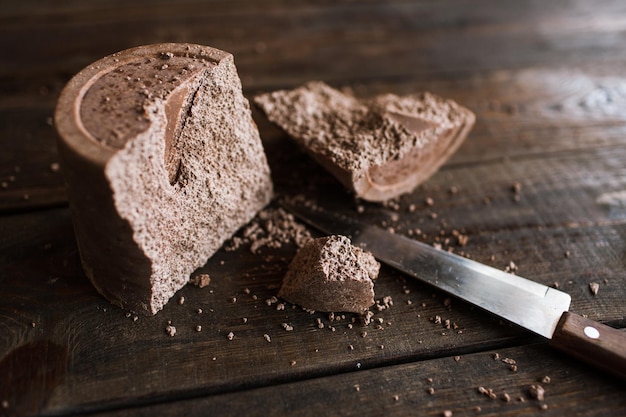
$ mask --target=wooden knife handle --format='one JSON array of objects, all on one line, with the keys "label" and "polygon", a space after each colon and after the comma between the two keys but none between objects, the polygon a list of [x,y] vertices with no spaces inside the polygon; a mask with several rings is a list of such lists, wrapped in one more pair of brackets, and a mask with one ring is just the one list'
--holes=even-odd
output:
[{"label": "wooden knife handle", "polygon": [[550,344],[554,347],[587,363],[626,380],[626,332],[610,327],[569,312],[565,312],[558,323]]}]

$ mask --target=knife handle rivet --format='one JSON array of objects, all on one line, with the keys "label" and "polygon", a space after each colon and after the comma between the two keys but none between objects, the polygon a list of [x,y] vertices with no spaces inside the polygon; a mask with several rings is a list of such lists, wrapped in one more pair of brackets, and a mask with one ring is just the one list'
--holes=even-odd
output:
[{"label": "knife handle rivet", "polygon": [[600,335],[599,331],[595,328],[590,326],[588,326],[583,329],[585,335],[590,338],[593,339],[598,339]]}]

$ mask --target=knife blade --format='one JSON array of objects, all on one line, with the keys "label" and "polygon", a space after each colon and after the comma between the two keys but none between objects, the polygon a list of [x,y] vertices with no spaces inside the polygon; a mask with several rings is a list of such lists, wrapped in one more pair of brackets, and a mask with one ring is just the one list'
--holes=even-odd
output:
[{"label": "knife blade", "polygon": [[380,261],[433,286],[544,337],[549,339],[552,346],[575,357],[626,380],[626,333],[611,327],[569,312],[571,297],[566,293],[434,247],[398,234],[391,233],[379,227],[360,222],[353,218],[329,211],[310,203],[282,201],[281,205],[301,220],[324,233],[349,236],[354,244],[368,250]]}]

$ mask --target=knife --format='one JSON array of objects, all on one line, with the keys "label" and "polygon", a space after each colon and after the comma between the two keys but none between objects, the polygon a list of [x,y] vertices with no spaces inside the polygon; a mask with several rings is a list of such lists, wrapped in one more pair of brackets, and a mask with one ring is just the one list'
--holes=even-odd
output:
[{"label": "knife", "polygon": [[308,202],[282,201],[281,205],[301,220],[324,233],[349,236],[354,244],[368,250],[380,261],[403,272],[546,338],[550,340],[550,345],[576,358],[626,380],[626,332],[608,326],[569,312],[571,297],[566,293],[414,240],[324,209]]}]

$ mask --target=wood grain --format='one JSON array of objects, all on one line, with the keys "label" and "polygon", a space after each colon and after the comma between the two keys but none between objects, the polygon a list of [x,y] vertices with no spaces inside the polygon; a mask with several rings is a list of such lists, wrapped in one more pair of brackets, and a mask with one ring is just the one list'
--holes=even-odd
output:
[{"label": "wood grain", "polygon": [[550,344],[554,347],[573,356],[573,357],[624,380],[626,380],[626,333],[575,314],[565,312],[557,326]]},{"label": "wood grain", "polygon": [[[586,416],[623,415],[626,411],[626,403],[620,381],[608,379],[588,368],[576,364],[543,345],[513,348],[385,367],[274,386],[127,410],[108,412],[95,415],[109,417],[162,415],[176,417],[183,409],[191,416],[213,414],[218,415],[283,416],[287,414],[314,416],[331,414],[348,416],[411,415],[441,416],[445,410],[451,410],[454,416],[561,416],[571,414]],[[545,391],[544,400],[538,400],[530,395],[531,385],[540,385]],[[503,359],[517,363],[517,371],[513,373]],[[479,391],[480,387],[493,392],[493,399]],[[580,380],[587,381],[585,385],[578,384]]]},{"label": "wood grain", "polygon": [[[265,301],[274,296],[296,247],[286,246],[253,254],[245,247],[231,252],[221,250],[200,271],[211,274],[211,284],[203,290],[189,285],[178,293],[186,299],[182,305],[175,299],[157,317],[135,319],[100,298],[82,272],[60,172],[51,117],[59,91],[72,75],[100,57],[134,45],[167,41],[198,42],[233,52],[247,96],[319,78],[362,97],[388,92],[401,94],[427,90],[456,100],[477,113],[477,123],[464,145],[438,173],[415,191],[386,206],[357,201],[254,109],[279,195],[300,193],[341,211],[494,266],[561,289],[572,295],[572,311],[616,328],[626,328],[625,282],[626,224],[624,163],[626,155],[625,3],[619,0],[546,2],[525,0],[504,4],[496,0],[290,1],[157,0],[68,2],[24,0],[0,5],[0,46],[6,59],[0,60],[0,370],[0,415],[65,415],[93,412],[107,415],[230,415],[327,414],[329,407],[344,415],[441,415],[445,409],[457,415],[502,415],[623,415],[626,411],[622,384],[549,349],[544,340],[384,267],[376,287],[377,298],[392,296],[393,307],[375,313],[375,322],[366,327],[353,315],[331,321],[328,314],[311,314],[286,304],[284,311]],[[544,402],[528,398],[528,386],[539,383],[547,390]],[[518,370],[492,358],[495,352],[517,361]],[[494,401],[478,392],[478,387],[492,388],[499,396]],[[173,338],[164,331],[169,320],[178,330]],[[591,281],[600,285],[596,295],[588,289]],[[549,374],[550,385],[538,381]]]}]

